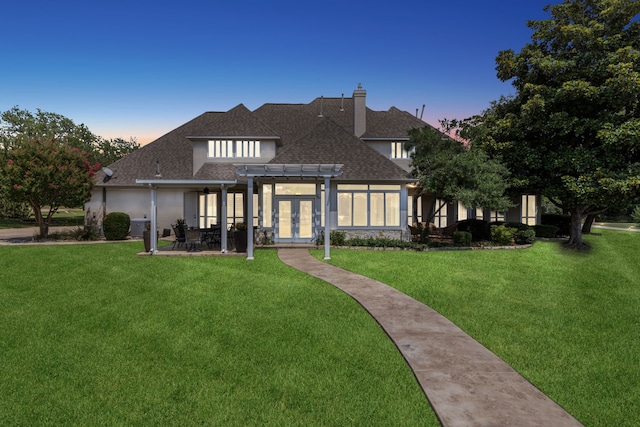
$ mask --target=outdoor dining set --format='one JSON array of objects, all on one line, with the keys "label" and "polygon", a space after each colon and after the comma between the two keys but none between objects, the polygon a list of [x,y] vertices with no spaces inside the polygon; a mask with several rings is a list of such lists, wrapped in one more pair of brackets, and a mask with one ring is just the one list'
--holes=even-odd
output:
[{"label": "outdoor dining set", "polygon": [[[201,245],[206,244],[209,249],[220,248],[221,246],[221,226],[214,226],[207,228],[200,228],[188,227],[184,224],[171,224],[175,237],[172,249],[180,248],[183,244],[188,252],[194,252],[201,251]],[[233,245],[233,241],[228,239],[228,247]]]}]

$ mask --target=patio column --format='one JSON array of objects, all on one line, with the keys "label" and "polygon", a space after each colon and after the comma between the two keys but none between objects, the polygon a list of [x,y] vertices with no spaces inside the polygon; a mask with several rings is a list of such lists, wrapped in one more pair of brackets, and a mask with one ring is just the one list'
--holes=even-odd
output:
[{"label": "patio column", "polygon": [[330,260],[330,220],[331,216],[330,209],[330,177],[324,177],[325,197],[325,219],[324,242],[324,260]]},{"label": "patio column", "polygon": [[253,177],[249,175],[248,180],[247,203],[247,256],[246,260],[254,260],[253,249],[254,234],[253,221]]},{"label": "patio column", "polygon": [[227,238],[228,234],[227,225],[227,189],[225,184],[221,184],[221,237],[221,253],[226,253],[228,249],[227,246]]},{"label": "patio column", "polygon": [[151,185],[151,208],[150,241],[150,253],[154,255],[157,251],[157,196],[157,189],[155,185]]}]

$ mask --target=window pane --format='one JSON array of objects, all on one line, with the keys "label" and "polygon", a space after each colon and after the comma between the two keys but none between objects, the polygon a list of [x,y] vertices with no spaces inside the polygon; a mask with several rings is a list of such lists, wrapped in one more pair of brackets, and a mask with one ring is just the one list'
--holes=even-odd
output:
[{"label": "window pane", "polygon": [[338,226],[352,226],[352,193],[338,193]]},{"label": "window pane", "polygon": [[364,190],[364,191],[368,190],[368,186],[365,184],[366,185],[358,184],[338,184],[337,189],[339,190],[337,191],[344,190]]},{"label": "window pane", "polygon": [[276,183],[276,195],[316,195],[316,184],[300,183]]},{"label": "window pane", "polygon": [[272,189],[273,188],[271,184],[263,184],[263,227],[272,227],[272,204],[273,200]]},{"label": "window pane", "polygon": [[259,202],[259,198],[258,194],[253,193],[253,219],[252,223],[254,227],[259,225],[258,220],[259,208],[258,210]]},{"label": "window pane", "polygon": [[379,190],[396,191],[400,191],[401,189],[400,185],[370,185],[370,189],[373,190]]},{"label": "window pane", "polygon": [[370,222],[371,226],[385,226],[385,218],[384,193],[371,193],[370,198]]},{"label": "window pane", "polygon": [[367,226],[367,193],[354,193],[353,196],[354,200],[353,215],[353,226]]},{"label": "window pane", "polygon": [[436,226],[442,228],[447,226],[447,206],[445,202],[439,199],[436,199],[435,206],[436,211],[437,211],[435,215],[434,222]]},{"label": "window pane", "polygon": [[235,217],[240,219],[241,221],[244,217],[243,202],[243,194],[241,193],[236,193],[234,194],[235,204]]},{"label": "window pane", "polygon": [[400,193],[386,193],[386,226],[400,226]]},{"label": "window pane", "polygon": [[280,238],[292,238],[292,208],[290,200],[280,200],[278,203],[278,233]]},{"label": "window pane", "polygon": [[458,202],[458,218],[456,218],[460,221],[466,220],[468,217],[467,208],[461,203],[463,202]]}]

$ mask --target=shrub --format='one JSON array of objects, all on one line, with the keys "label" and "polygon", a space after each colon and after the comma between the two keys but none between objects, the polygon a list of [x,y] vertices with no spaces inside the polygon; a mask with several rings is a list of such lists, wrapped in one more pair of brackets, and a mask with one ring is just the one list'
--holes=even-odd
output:
[{"label": "shrub", "polygon": [[128,235],[130,224],[130,218],[128,214],[120,212],[111,212],[103,219],[103,229],[106,240],[126,240]]},{"label": "shrub", "polygon": [[640,226],[640,205],[636,205],[634,209],[631,214],[631,217],[634,222],[639,226]]},{"label": "shrub", "polygon": [[498,226],[494,225],[491,228],[491,240],[495,245],[502,246],[507,246],[512,245],[515,243],[514,239],[515,229],[507,227],[503,225]]},{"label": "shrub", "polygon": [[543,214],[541,217],[541,221],[543,225],[553,225],[558,227],[557,235],[564,236],[570,235],[571,219],[569,215],[547,214]]},{"label": "shrub", "polygon": [[346,233],[341,231],[334,230],[330,232],[330,244],[333,246],[344,246],[346,239]]},{"label": "shrub", "polygon": [[559,230],[557,226],[551,225],[535,225],[534,228],[536,237],[547,238],[555,238]]},{"label": "shrub", "polygon": [[528,230],[532,228],[528,225],[523,223],[517,222],[505,222],[504,225],[509,228],[513,228],[517,230]]},{"label": "shrub", "polygon": [[95,241],[100,239],[100,234],[98,228],[94,226],[78,226],[73,229],[68,231],[68,235],[72,240],[81,241]]},{"label": "shrub", "polygon": [[472,234],[468,232],[464,231],[457,231],[453,233],[453,238],[454,244],[455,246],[459,246],[466,247],[471,246],[472,238]]},{"label": "shrub", "polygon": [[516,244],[520,245],[529,244],[533,244],[535,240],[536,235],[535,230],[529,228],[526,229],[517,230],[514,234],[514,240]]},{"label": "shrub", "polygon": [[458,222],[457,231],[464,231],[472,233],[472,240],[475,241],[488,240],[491,235],[490,226],[488,222],[483,220],[475,219],[469,219]]}]

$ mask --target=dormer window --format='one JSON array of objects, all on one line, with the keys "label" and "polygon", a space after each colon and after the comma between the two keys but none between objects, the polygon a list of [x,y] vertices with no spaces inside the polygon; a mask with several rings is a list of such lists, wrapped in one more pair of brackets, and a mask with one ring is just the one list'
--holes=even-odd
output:
[{"label": "dormer window", "polygon": [[404,146],[406,142],[392,142],[391,145],[391,158],[394,159],[409,159],[410,155],[413,150],[409,151],[405,150]]},{"label": "dormer window", "polygon": [[256,140],[208,140],[208,158],[260,158],[260,141]]}]

